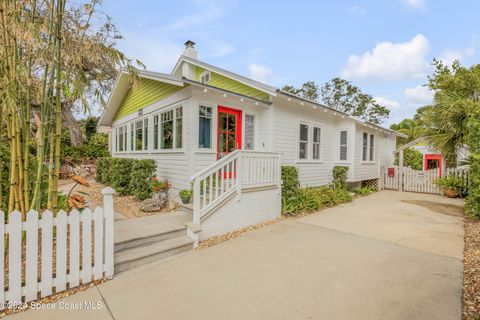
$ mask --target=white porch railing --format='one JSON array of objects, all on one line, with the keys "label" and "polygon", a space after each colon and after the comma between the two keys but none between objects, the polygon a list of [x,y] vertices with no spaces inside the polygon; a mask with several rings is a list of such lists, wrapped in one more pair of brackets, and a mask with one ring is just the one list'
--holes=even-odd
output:
[{"label": "white porch railing", "polygon": [[[10,213],[8,217],[8,223],[0,223],[0,264],[1,268],[0,277],[0,310],[9,307],[21,306],[22,300],[26,303],[52,294],[55,287],[55,293],[100,279],[113,277],[114,269],[114,220],[113,199],[114,189],[106,188],[102,190],[104,197],[104,208],[97,207],[93,212],[89,209],[84,209],[81,213],[76,209],[67,214],[63,209],[54,216],[49,210],[40,214],[32,209],[28,212],[23,222],[21,212],[15,211]],[[5,259],[8,259],[8,272],[5,268]],[[4,283],[8,280],[8,288]],[[2,218],[4,213],[0,211]]]},{"label": "white porch railing", "polygon": [[281,190],[281,168],[279,158],[279,154],[271,152],[262,152],[254,151],[236,150],[218,161],[207,167],[191,177],[193,184],[193,223],[200,224],[201,218],[223,201],[235,193],[240,200],[242,193],[242,189],[250,187],[259,187],[276,186]]}]

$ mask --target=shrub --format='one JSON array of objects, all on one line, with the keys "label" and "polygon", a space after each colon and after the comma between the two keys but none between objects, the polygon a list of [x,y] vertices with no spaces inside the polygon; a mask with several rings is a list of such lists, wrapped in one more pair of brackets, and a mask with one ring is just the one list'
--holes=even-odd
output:
[{"label": "shrub", "polygon": [[366,196],[377,190],[370,187],[368,187],[364,186],[366,187],[361,187],[354,190],[354,193],[364,196]]},{"label": "shrub", "polygon": [[135,160],[131,159],[117,158],[111,158],[108,162],[108,177],[107,179],[110,185],[115,189],[118,194],[123,195],[128,195],[132,194],[132,191],[130,182],[133,176],[132,168]]},{"label": "shrub", "polygon": [[282,166],[281,170],[282,188],[282,197],[287,198],[294,196],[298,193],[300,186],[298,175],[298,170],[296,167],[292,166]]},{"label": "shrub", "polygon": [[465,186],[462,179],[452,174],[448,175],[448,176],[437,179],[434,183],[439,187],[442,189],[452,189],[460,192],[461,191],[465,188]]},{"label": "shrub", "polygon": [[300,189],[296,195],[288,199],[283,197],[282,202],[282,206],[285,213],[295,214],[303,212],[312,212],[324,208],[333,206],[342,203],[348,202],[352,200],[350,193],[345,189],[334,189],[330,187],[323,186],[323,187],[306,188]]},{"label": "shrub", "polygon": [[[415,149],[411,148],[409,148],[404,150],[403,165],[407,167],[409,167],[416,170],[422,170],[423,158],[423,154],[419,151]],[[399,155],[397,152],[394,164],[397,165],[399,164]]]},{"label": "shrub", "polygon": [[138,199],[143,200],[151,196],[152,190],[152,184],[151,182],[156,170],[156,162],[150,158],[146,160],[134,160],[132,166],[131,173],[131,177],[129,187],[133,195],[135,195]]},{"label": "shrub", "polygon": [[348,171],[348,167],[346,166],[334,166],[333,169],[332,173],[333,177],[333,185],[335,189],[347,189],[347,180],[348,174],[347,176]]},{"label": "shrub", "polygon": [[143,160],[120,158],[99,158],[97,161],[97,172],[96,181],[101,182],[99,183],[110,185],[121,195],[134,195],[141,200],[147,198],[151,193],[151,180],[154,175],[156,168],[156,164],[154,160],[148,159]]},{"label": "shrub", "polygon": [[193,196],[193,191],[190,189],[184,189],[179,192],[179,197],[181,198],[182,202],[182,203],[187,204],[191,202],[192,194]]}]

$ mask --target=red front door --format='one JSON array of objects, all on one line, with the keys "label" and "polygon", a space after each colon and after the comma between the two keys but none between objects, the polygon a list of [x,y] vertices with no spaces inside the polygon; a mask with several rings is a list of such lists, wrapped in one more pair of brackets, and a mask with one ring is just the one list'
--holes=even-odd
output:
[{"label": "red front door", "polygon": [[219,159],[231,152],[238,149],[241,149],[241,145],[242,139],[241,135],[242,127],[242,111],[222,106],[218,106],[217,139],[217,159]]}]

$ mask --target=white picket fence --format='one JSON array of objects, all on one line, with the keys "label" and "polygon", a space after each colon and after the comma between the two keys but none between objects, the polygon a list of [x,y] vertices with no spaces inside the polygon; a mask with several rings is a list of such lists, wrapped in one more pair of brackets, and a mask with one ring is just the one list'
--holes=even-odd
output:
[{"label": "white picket fence", "polygon": [[[440,168],[432,169],[425,171],[412,169],[408,167],[403,167],[401,171],[399,166],[392,166],[394,172],[393,176],[388,176],[388,168],[383,167],[381,171],[381,185],[383,189],[406,191],[413,192],[438,194],[442,194],[442,190],[436,186],[435,181],[441,176]],[[465,185],[468,185],[469,173],[468,168],[447,168],[442,174],[442,176],[456,175],[462,179]]]},{"label": "white picket fence", "polygon": [[[54,216],[50,211],[41,212],[39,220],[39,213],[33,210],[28,212],[23,222],[21,212],[15,211],[10,213],[8,217],[8,223],[0,224],[0,249],[5,253],[0,256],[0,265],[4,271],[0,273],[0,307],[4,307],[34,300],[100,279],[113,277],[114,269],[114,221],[113,198],[114,191],[111,187],[102,189],[104,208],[97,207],[93,212],[89,209],[84,209],[81,213],[76,209],[67,214],[63,209]],[[8,258],[8,272],[4,267]],[[4,284],[8,279],[8,287]]]}]

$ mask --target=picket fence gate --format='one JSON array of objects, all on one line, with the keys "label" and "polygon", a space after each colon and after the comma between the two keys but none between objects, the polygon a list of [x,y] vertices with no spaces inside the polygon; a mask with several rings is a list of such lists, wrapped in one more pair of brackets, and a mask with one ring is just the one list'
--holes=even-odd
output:
[{"label": "picket fence gate", "polygon": [[407,167],[403,167],[401,171],[399,166],[392,166],[393,170],[393,175],[388,175],[388,168],[382,166],[381,173],[381,188],[385,189],[423,193],[442,194],[442,190],[435,184],[435,181],[442,176],[454,175],[462,179],[465,186],[468,186],[469,178],[469,172],[468,168],[448,168],[442,173],[439,168],[426,170],[427,171],[417,170]]},{"label": "picket fence gate", "polygon": [[[68,214],[61,209],[54,217],[53,212],[45,211],[40,214],[33,209],[26,213],[26,221],[22,221],[22,212],[15,211],[10,213],[8,217],[8,223],[0,224],[0,249],[5,253],[0,256],[0,265],[2,269],[0,276],[0,308],[18,305],[51,295],[89,282],[100,279],[113,277],[114,271],[114,220],[113,199],[114,189],[107,187],[102,190],[103,196],[103,208],[97,207],[93,212],[87,208],[80,212],[75,209]],[[4,284],[8,280],[8,287]],[[4,269],[8,266],[8,272]],[[5,260],[8,259],[8,265]]]}]

